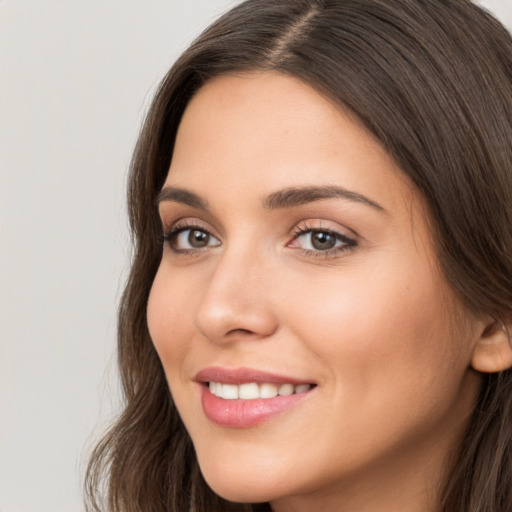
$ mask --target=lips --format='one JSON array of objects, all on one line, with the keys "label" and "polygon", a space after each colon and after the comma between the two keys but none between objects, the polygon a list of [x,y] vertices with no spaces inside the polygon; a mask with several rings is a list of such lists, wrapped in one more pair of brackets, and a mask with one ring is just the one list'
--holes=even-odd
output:
[{"label": "lips", "polygon": [[248,368],[228,369],[217,367],[210,367],[199,372],[195,380],[201,384],[201,400],[204,413],[209,420],[219,425],[227,427],[245,428],[257,425],[266,421],[277,415],[290,410],[307,397],[315,386],[315,383]]},{"label": "lips", "polygon": [[232,384],[240,384],[253,382],[260,383],[267,383],[281,384],[290,383],[294,385],[305,384],[313,384],[310,382],[291,377],[284,376],[273,373],[247,368],[228,369],[220,367],[210,367],[200,371],[196,377],[196,381],[205,383],[211,381]]}]

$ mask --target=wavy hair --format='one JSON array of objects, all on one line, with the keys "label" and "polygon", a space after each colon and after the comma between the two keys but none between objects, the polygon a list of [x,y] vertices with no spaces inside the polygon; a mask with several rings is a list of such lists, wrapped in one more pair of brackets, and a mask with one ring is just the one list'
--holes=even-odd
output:
[{"label": "wavy hair", "polygon": [[[129,180],[128,204],[134,247],[132,267],[119,310],[118,359],[125,400],[124,411],[97,446],[90,460],[86,479],[87,511],[123,512],[213,512],[270,510],[269,505],[233,504],[213,494],[201,476],[191,441],[172,400],[162,367],[149,335],[146,319],[147,299],[161,258],[160,227],[155,202],[169,169],[177,129],[187,104],[202,85],[213,77],[241,72],[272,70],[298,78],[354,113],[377,138],[422,193],[430,209],[433,238],[443,273],[463,304],[472,311],[486,314],[505,323],[512,321],[512,43],[509,33],[489,14],[468,0],[247,0],[228,12],[212,25],[185,51],[163,80],[148,112],[134,153]],[[512,508],[512,374],[511,370],[484,376],[479,400],[451,470],[438,494],[440,512],[507,512]]]}]

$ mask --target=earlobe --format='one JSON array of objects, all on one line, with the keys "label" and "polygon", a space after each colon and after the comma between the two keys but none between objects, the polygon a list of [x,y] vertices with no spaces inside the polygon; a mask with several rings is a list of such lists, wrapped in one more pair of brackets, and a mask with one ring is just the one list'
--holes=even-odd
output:
[{"label": "earlobe", "polygon": [[474,348],[471,361],[471,365],[475,370],[486,373],[494,373],[502,371],[512,367],[512,343],[510,337],[510,330],[511,326],[506,325],[499,321],[491,321],[482,332]]}]

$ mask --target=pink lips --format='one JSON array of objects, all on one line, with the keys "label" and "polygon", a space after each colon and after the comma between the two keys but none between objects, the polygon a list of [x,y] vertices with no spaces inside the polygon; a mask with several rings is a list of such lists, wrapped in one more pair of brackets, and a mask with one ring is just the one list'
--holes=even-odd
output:
[{"label": "pink lips", "polygon": [[273,398],[258,398],[249,400],[243,399],[226,399],[213,395],[207,386],[207,382],[217,382],[238,385],[246,383],[255,383],[259,384],[270,383],[278,385],[287,383],[297,385],[311,383],[300,380],[248,368],[228,369],[217,367],[209,367],[197,373],[196,380],[201,384],[201,401],[204,412],[209,420],[219,425],[227,427],[244,428],[255,426],[268,420],[274,416],[289,410],[309,395],[310,391],[286,396],[277,396]]}]

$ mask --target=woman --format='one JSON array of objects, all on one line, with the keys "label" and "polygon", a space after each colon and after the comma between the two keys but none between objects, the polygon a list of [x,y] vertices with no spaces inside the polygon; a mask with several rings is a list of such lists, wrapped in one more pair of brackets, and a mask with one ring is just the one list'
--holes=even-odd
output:
[{"label": "woman", "polygon": [[[504,27],[467,0],[248,0],[217,20],[181,57],[163,81],[150,110],[135,151],[129,188],[129,211],[136,247],[132,269],[120,311],[119,358],[127,408],[95,451],[88,473],[89,510],[142,511],[223,511],[230,510],[321,511],[502,512],[512,509],[512,352],[509,335],[512,312],[512,42]],[[97,502],[103,476],[107,476],[105,504]]]}]

